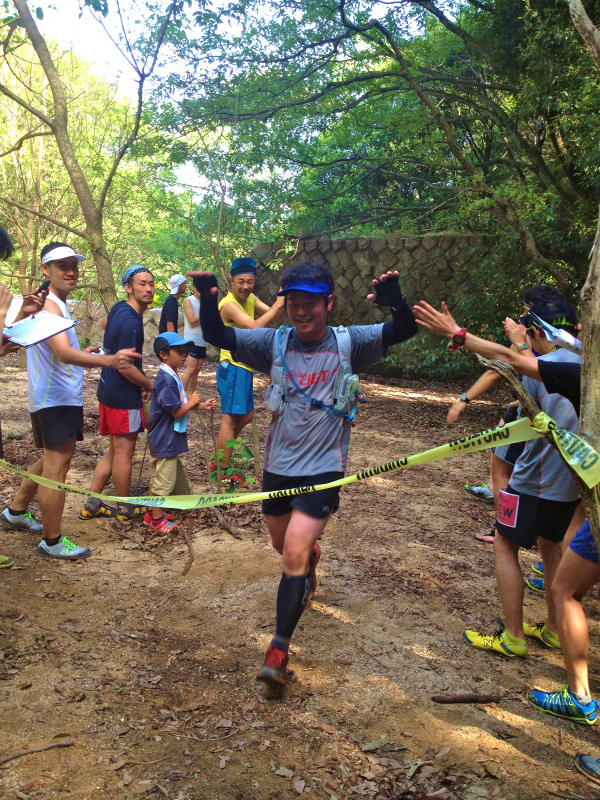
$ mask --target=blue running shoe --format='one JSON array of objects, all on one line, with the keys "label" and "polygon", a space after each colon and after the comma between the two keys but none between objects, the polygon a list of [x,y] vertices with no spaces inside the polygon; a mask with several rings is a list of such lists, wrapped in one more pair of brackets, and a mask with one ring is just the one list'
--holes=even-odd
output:
[{"label": "blue running shoe", "polygon": [[533,563],[531,568],[533,572],[537,574],[538,575],[543,576],[544,574],[544,565],[542,561],[538,561],[538,562]]},{"label": "blue running shoe", "polygon": [[575,758],[575,762],[574,763],[577,770],[589,780],[600,785],[600,759],[591,756],[578,753]]},{"label": "blue running shoe", "polygon": [[527,699],[530,704],[543,712],[584,725],[592,725],[596,723],[598,703],[594,700],[585,706],[579,703],[565,684],[560,691],[550,693],[536,690],[530,691],[527,695]]},{"label": "blue running shoe", "polygon": [[525,585],[533,592],[541,595],[545,595],[545,582],[544,578],[527,578],[525,581]]}]

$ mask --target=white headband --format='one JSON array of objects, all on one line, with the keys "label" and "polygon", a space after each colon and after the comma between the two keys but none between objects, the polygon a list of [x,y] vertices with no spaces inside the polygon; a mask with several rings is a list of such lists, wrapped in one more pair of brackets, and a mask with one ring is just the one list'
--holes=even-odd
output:
[{"label": "white headband", "polygon": [[75,257],[78,263],[85,260],[85,256],[78,254],[69,246],[62,246],[51,249],[41,260],[44,265],[52,261],[58,260],[70,257]]}]

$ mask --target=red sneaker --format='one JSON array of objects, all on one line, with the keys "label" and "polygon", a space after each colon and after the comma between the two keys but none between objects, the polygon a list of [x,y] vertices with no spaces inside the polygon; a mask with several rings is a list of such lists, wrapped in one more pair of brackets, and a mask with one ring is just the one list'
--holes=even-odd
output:
[{"label": "red sneaker", "polygon": [[[150,525],[153,519],[151,510],[148,510],[144,515],[143,523]],[[174,519],[174,515],[170,513],[163,512],[163,518],[165,518],[169,521],[172,521]]]},{"label": "red sneaker", "polygon": [[261,668],[257,676],[257,680],[281,684],[285,684],[286,680],[286,672],[288,661],[288,653],[281,649],[270,645],[267,651],[264,664]]},{"label": "red sneaker", "polygon": [[317,585],[316,568],[321,556],[321,550],[319,544],[315,543],[313,551],[310,558],[310,572],[311,588],[308,596],[307,601],[312,599],[316,591]]},{"label": "red sneaker", "polygon": [[157,521],[153,521],[150,525],[152,532],[157,533],[164,534],[175,533],[180,530],[180,526],[169,521],[165,515],[161,519]]}]

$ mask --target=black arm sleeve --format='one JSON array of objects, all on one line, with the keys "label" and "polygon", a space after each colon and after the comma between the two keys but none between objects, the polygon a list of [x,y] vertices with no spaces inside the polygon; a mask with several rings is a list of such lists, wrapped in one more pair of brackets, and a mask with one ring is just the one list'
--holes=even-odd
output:
[{"label": "black arm sleeve", "polygon": [[418,331],[418,327],[413,314],[412,310],[405,300],[396,308],[391,310],[392,316],[392,320],[384,323],[382,333],[382,342],[385,352],[391,346],[405,341],[413,337]]},{"label": "black arm sleeve", "polygon": [[214,346],[234,352],[236,348],[236,343],[235,330],[231,327],[225,326],[221,318],[218,308],[218,301],[216,296],[212,295],[203,295],[200,305],[200,324],[205,340]]}]

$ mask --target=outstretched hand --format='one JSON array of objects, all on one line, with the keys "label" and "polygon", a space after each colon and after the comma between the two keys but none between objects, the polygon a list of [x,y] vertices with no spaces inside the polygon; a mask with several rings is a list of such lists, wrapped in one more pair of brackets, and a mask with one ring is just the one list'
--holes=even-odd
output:
[{"label": "outstretched hand", "polygon": [[212,295],[216,296],[218,292],[218,283],[214,273],[207,271],[190,271],[185,273],[186,277],[192,278],[195,287],[201,296],[207,297]]},{"label": "outstretched hand", "polygon": [[136,351],[135,348],[128,348],[117,351],[117,353],[111,356],[111,367],[118,370],[125,369],[133,364],[135,360],[141,358],[141,354]]},{"label": "outstretched hand", "polygon": [[375,292],[367,295],[368,300],[382,306],[393,307],[400,305],[403,299],[399,281],[399,275],[398,271],[390,271],[382,274],[379,279],[373,279],[373,285]]},{"label": "outstretched hand", "polygon": [[421,301],[413,307],[413,310],[417,323],[423,327],[446,338],[450,339],[461,330],[461,326],[456,323],[449,310],[445,302],[442,302],[442,311],[438,312],[435,308],[425,301]]}]

